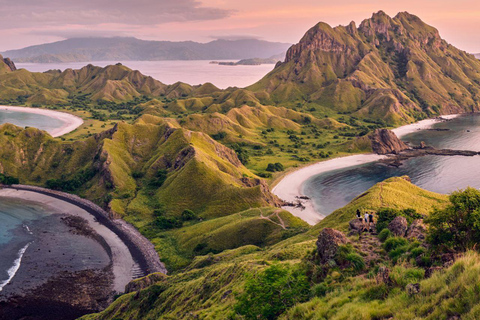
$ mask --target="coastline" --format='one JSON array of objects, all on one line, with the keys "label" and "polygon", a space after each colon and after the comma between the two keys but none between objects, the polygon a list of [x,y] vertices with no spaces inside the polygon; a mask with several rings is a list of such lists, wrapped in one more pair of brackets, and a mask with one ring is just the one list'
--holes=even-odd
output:
[{"label": "coastline", "polygon": [[[371,154],[362,154],[340,157],[315,163],[309,166],[303,167],[288,174],[279,181],[272,190],[272,193],[284,201],[291,203],[298,203],[303,195],[303,185],[312,177],[319,174],[330,171],[373,162],[380,160],[387,156],[370,153]],[[321,213],[316,210],[313,201],[310,199],[303,200],[302,198],[301,203],[304,207],[284,206],[282,208],[288,211],[313,226],[324,218]],[[391,130],[400,138],[415,131],[429,129],[435,124],[439,122],[452,119],[462,114],[454,114],[452,115],[446,115],[431,119],[426,119],[412,124],[411,123]]]},{"label": "coastline", "polygon": [[8,110],[27,113],[44,115],[58,120],[63,122],[63,125],[59,128],[52,129],[47,131],[52,137],[58,137],[66,134],[74,130],[84,123],[80,117],[64,112],[38,108],[23,107],[11,106],[6,106],[0,105],[0,110]]},{"label": "coastline", "polygon": [[135,262],[126,245],[111,231],[105,226],[96,221],[93,216],[84,210],[72,204],[36,192],[4,188],[0,190],[0,198],[23,199],[27,199],[32,202],[38,203],[46,207],[51,209],[51,212],[56,212],[67,213],[68,216],[75,216],[80,217],[87,221],[89,225],[99,236],[103,238],[110,249],[111,253],[111,259],[113,264],[112,268],[114,275],[114,290],[118,292],[122,292],[125,286],[133,277],[133,272]]}]

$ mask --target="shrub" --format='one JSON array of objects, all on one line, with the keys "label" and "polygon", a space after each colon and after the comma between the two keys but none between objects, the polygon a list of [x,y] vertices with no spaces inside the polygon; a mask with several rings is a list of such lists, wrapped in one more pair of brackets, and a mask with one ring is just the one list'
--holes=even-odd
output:
[{"label": "shrub", "polygon": [[406,218],[408,224],[412,223],[416,219],[421,219],[422,215],[418,214],[414,209],[409,209],[399,210],[391,208],[381,208],[377,213],[378,218],[376,226],[378,234],[379,233],[386,228],[387,228],[389,224],[394,218],[398,216],[402,216]]},{"label": "shrub", "polygon": [[399,247],[405,246],[408,244],[408,240],[404,238],[400,237],[390,237],[384,242],[383,246],[386,251],[389,252],[398,248]]},{"label": "shrub", "polygon": [[167,178],[167,176],[168,172],[164,169],[162,169],[158,171],[155,176],[150,182],[150,186],[158,188],[161,187]]},{"label": "shrub", "polygon": [[329,287],[325,283],[321,282],[323,283],[316,284],[312,289],[312,295],[318,297],[322,297],[326,295],[329,291]]},{"label": "shrub", "polygon": [[402,265],[396,265],[392,270],[390,274],[391,280],[397,285],[401,287],[405,287],[408,283],[417,283],[424,279],[425,271],[424,269],[416,268],[409,268]]},{"label": "shrub", "polygon": [[162,216],[158,216],[155,221],[155,226],[159,229],[169,229],[178,228],[182,227],[182,221],[176,218],[171,218]]},{"label": "shrub", "polygon": [[250,279],[246,282],[243,294],[238,297],[238,300],[234,308],[237,313],[244,316],[245,319],[275,319],[286,310],[297,303],[306,301],[309,296],[309,284],[305,275],[298,269],[286,266],[274,264]]},{"label": "shrub", "polygon": [[0,173],[0,184],[8,185],[17,184],[19,183],[19,179],[15,177],[5,175]]},{"label": "shrub", "polygon": [[197,216],[192,210],[186,209],[182,212],[181,217],[181,219],[184,221],[196,220],[197,218]]},{"label": "shrub", "polygon": [[282,171],[284,170],[284,166],[280,163],[269,163],[267,166],[266,171],[273,172]]},{"label": "shrub", "polygon": [[386,240],[392,236],[392,234],[390,230],[386,228],[384,228],[378,235],[378,237],[381,242],[385,242]]},{"label": "shrub", "polygon": [[480,191],[473,188],[468,188],[462,191],[458,191],[451,194],[450,199],[451,204],[442,210],[434,210],[425,221],[429,225],[427,239],[434,247],[444,247],[456,250],[463,251],[474,247],[480,240]]},{"label": "shrub", "polygon": [[221,140],[225,138],[227,134],[226,132],[222,131],[219,132],[215,134],[212,134],[211,137],[215,140]]}]

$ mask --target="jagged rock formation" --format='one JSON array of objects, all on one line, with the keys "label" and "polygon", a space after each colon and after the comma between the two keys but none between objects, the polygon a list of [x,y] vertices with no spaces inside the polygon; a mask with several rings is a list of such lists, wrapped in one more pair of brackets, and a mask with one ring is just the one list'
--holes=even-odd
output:
[{"label": "jagged rock formation", "polygon": [[17,69],[13,61],[8,58],[4,58],[3,61],[9,68],[12,71],[18,70]]},{"label": "jagged rock formation", "polygon": [[394,153],[395,154],[410,148],[394,134],[391,130],[385,129],[376,129],[373,133],[368,136],[371,142],[373,152],[381,155]]},{"label": "jagged rock formation", "polygon": [[414,220],[408,228],[406,232],[406,238],[409,239],[425,240],[426,227],[422,220],[420,219],[416,219],[418,220]]},{"label": "jagged rock formation", "polygon": [[341,232],[334,229],[328,228],[324,228],[320,233],[316,242],[317,248],[317,255],[319,259],[320,263],[325,263],[329,260],[333,259],[337,252],[339,246],[346,244],[348,240],[345,235]]},{"label": "jagged rock formation", "polygon": [[388,228],[394,235],[398,237],[402,237],[405,236],[408,226],[408,224],[406,218],[402,216],[397,216],[389,223]]},{"label": "jagged rock formation", "polygon": [[288,50],[285,61],[277,66],[274,70],[257,83],[249,88],[255,91],[264,91],[270,95],[271,99],[279,103],[287,101],[313,101],[331,108],[337,111],[348,112],[355,116],[382,119],[391,124],[410,122],[419,117],[476,110],[480,109],[478,95],[480,87],[480,62],[473,56],[450,45],[441,38],[437,30],[423,22],[416,16],[403,12],[392,18],[381,11],[362,22],[358,28],[353,21],[347,26],[332,27],[321,22],[309,30],[299,42]]}]

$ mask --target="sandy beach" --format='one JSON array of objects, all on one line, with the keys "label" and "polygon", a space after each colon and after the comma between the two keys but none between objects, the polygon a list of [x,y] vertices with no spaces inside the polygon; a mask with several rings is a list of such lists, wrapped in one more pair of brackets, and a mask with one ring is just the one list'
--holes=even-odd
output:
[{"label": "sandy beach", "polygon": [[[296,203],[300,200],[304,208],[299,207],[285,206],[283,208],[311,225],[318,223],[323,217],[321,213],[316,210],[312,200],[302,200],[298,198],[304,196],[303,191],[303,184],[313,176],[330,171],[377,161],[385,157],[377,154],[360,154],[358,155],[346,156],[316,163],[299,169],[286,175],[271,191],[281,199],[287,202]],[[396,128],[392,130],[399,138],[418,130],[424,130],[432,127],[435,123],[454,118],[460,116],[457,114],[453,115],[447,115],[432,119],[428,119]]]},{"label": "sandy beach", "polygon": [[[329,171],[367,163],[376,161],[386,157],[381,155],[371,154],[361,154],[343,157],[342,157],[320,162],[300,169],[287,175],[273,188],[272,192],[281,199],[288,202],[298,202],[298,197],[303,196],[303,186],[305,182],[313,176]],[[320,213],[316,211],[312,201],[310,200],[301,200],[305,208],[300,208],[288,206],[282,207],[311,225],[314,225],[320,221],[323,217]]]},{"label": "sandy beach", "polygon": [[118,236],[105,226],[101,224],[90,214],[84,210],[70,203],[45,195],[35,192],[11,189],[0,189],[0,198],[3,197],[18,199],[27,199],[33,202],[39,203],[51,209],[51,213],[63,214],[80,217],[87,221],[89,225],[97,234],[103,238],[108,246],[111,250],[111,256],[114,279],[113,289],[117,292],[123,292],[126,284],[134,278],[134,271],[137,267],[129,250],[125,244],[120,240]]},{"label": "sandy beach", "polygon": [[434,124],[440,122],[458,117],[461,114],[455,114],[451,115],[445,115],[437,117],[437,118],[421,120],[421,121],[406,125],[393,129],[391,130],[398,136],[396,137],[401,138],[408,134],[419,130],[423,130],[431,128]]},{"label": "sandy beach", "polygon": [[0,110],[9,110],[17,112],[22,112],[36,114],[44,115],[61,121],[64,123],[61,127],[50,130],[47,132],[53,137],[58,137],[68,133],[74,130],[83,124],[83,120],[79,117],[68,113],[50,110],[45,109],[24,107],[6,106],[0,106]]}]

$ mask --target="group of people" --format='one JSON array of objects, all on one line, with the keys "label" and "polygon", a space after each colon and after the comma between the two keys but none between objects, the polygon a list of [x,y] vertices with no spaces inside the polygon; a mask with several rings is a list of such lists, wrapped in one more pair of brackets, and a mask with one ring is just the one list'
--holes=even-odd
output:
[{"label": "group of people", "polygon": [[373,232],[375,227],[373,212],[365,212],[365,213],[362,218],[362,215],[360,209],[357,209],[356,215],[357,213],[357,217],[362,223],[363,227],[361,231],[362,232]]}]

